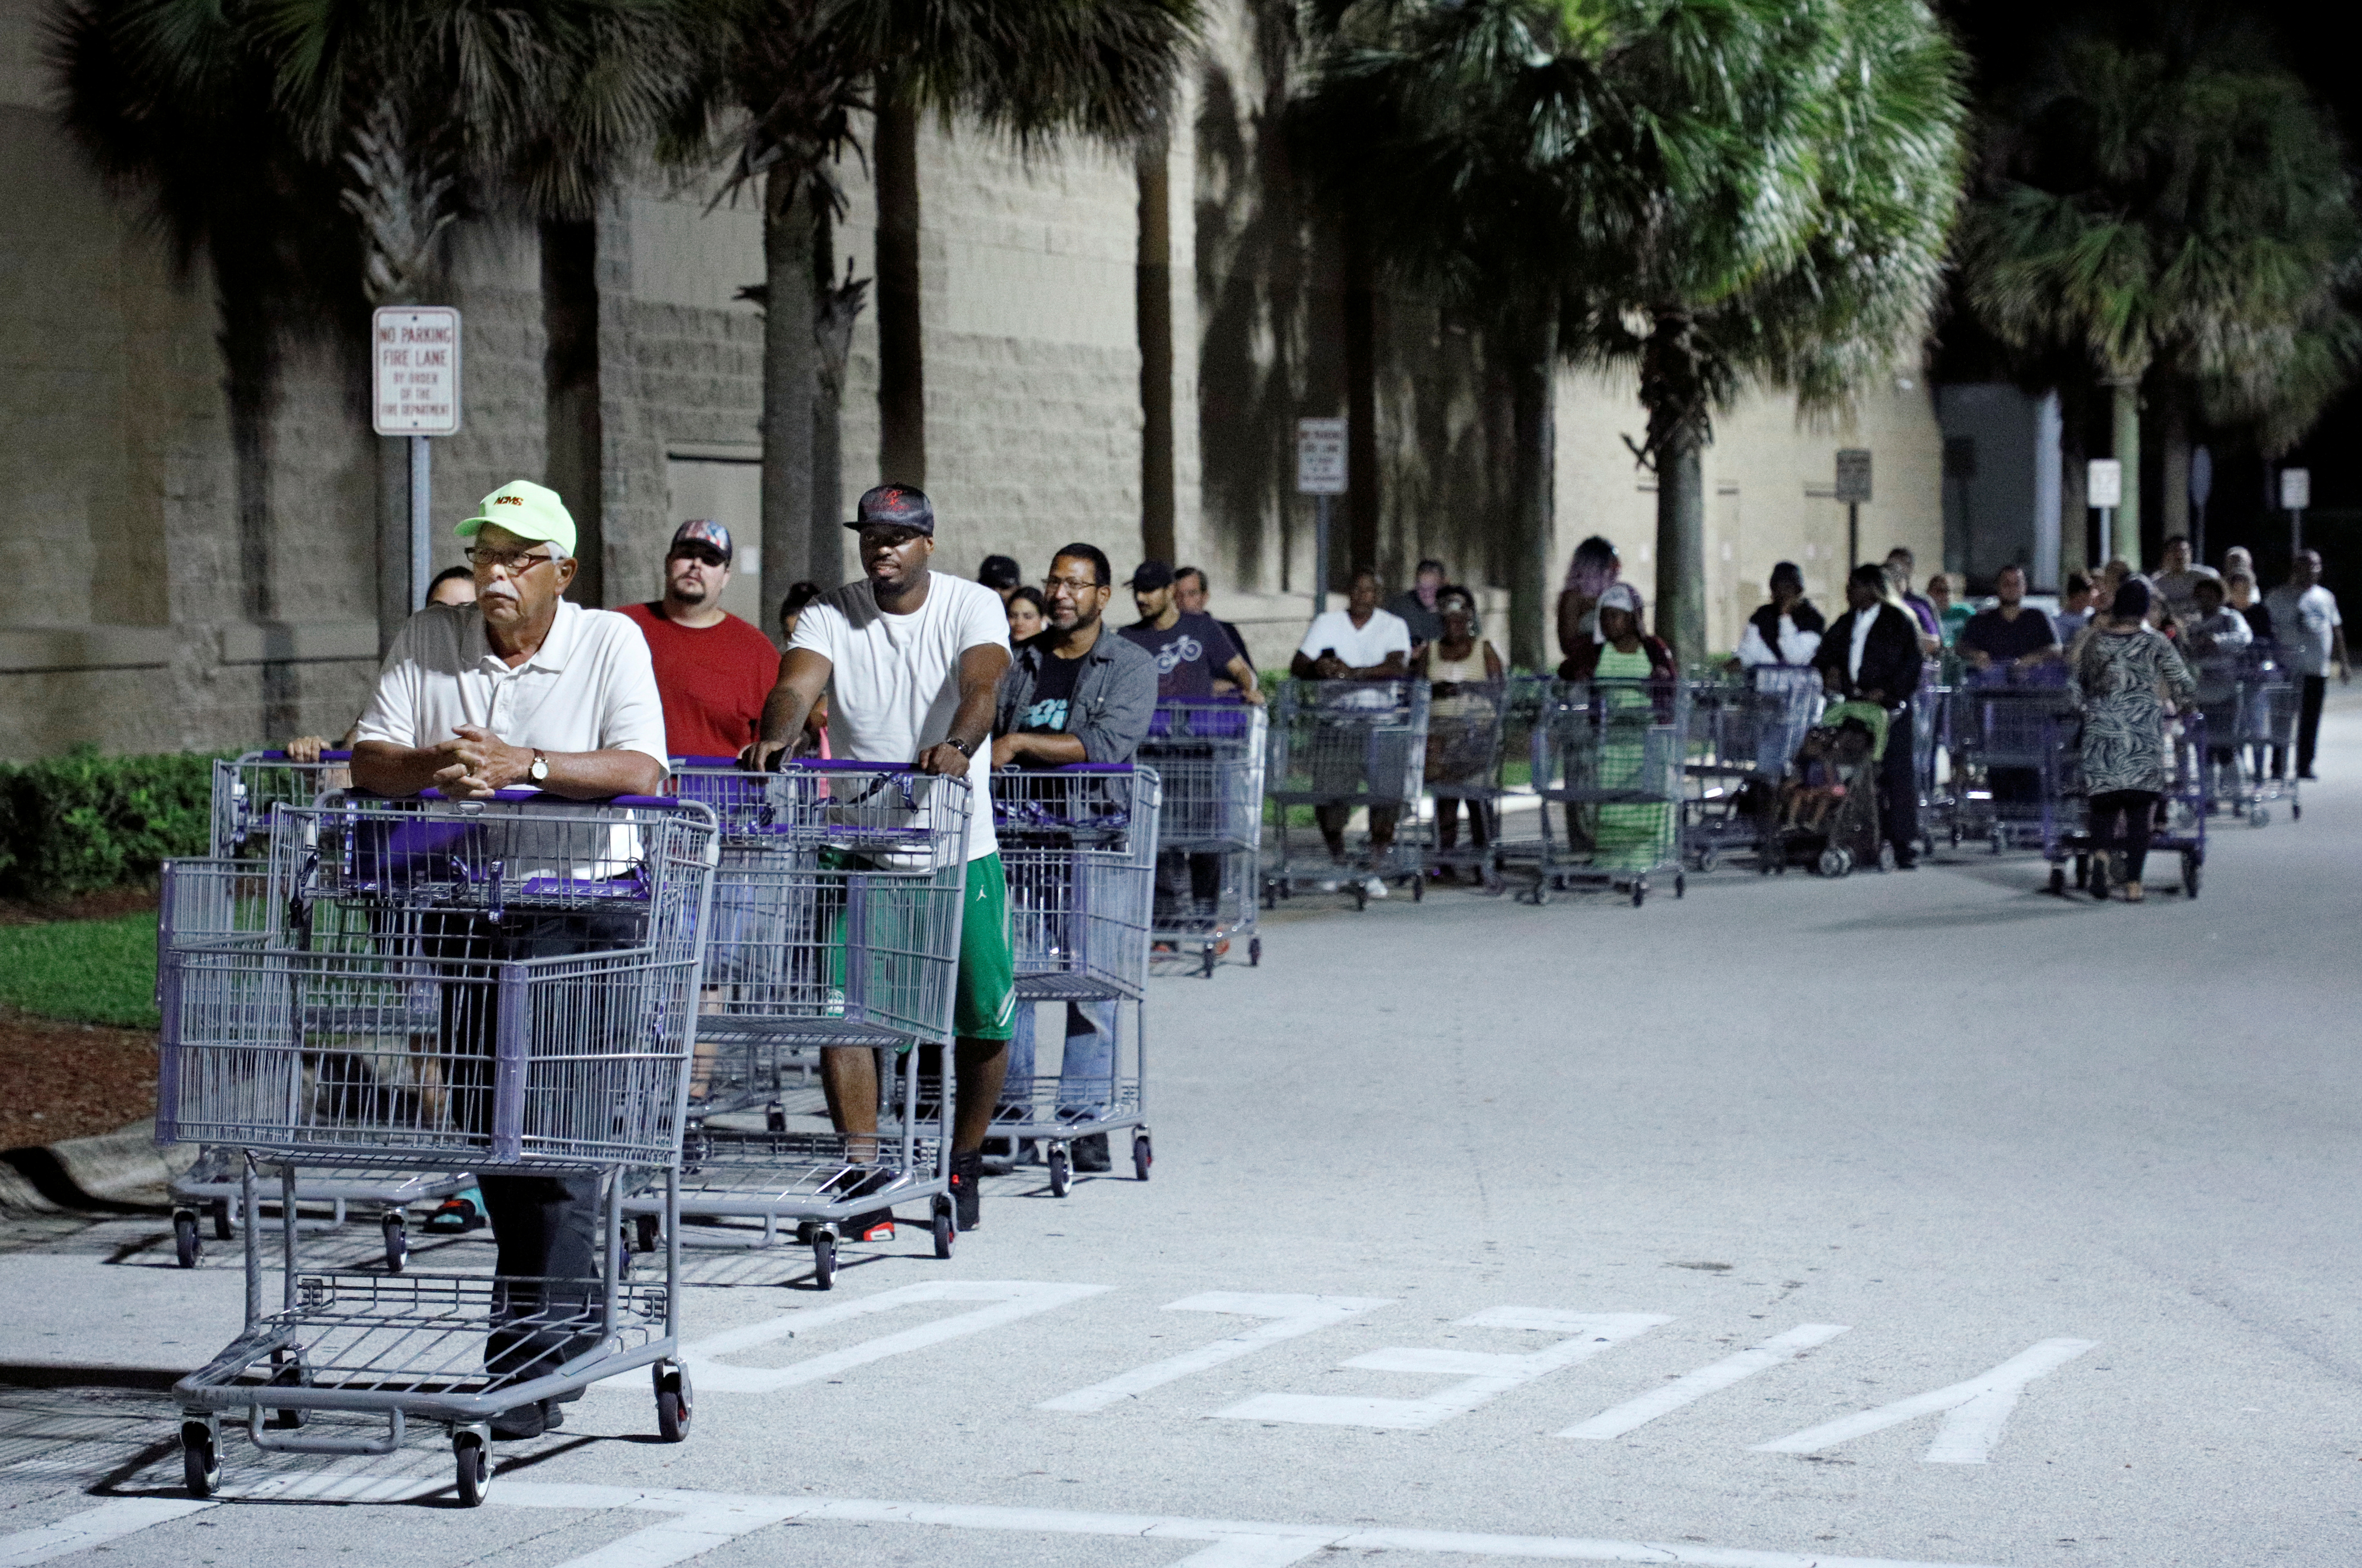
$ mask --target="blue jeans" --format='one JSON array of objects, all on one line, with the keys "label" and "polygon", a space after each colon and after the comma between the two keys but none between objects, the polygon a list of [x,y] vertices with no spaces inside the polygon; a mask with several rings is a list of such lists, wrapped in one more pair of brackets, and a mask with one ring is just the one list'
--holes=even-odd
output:
[{"label": "blue jeans", "polygon": [[[1066,1003],[1058,1110],[1087,1112],[1112,1101],[1116,1064],[1116,1003],[1110,1000]],[[1035,1072],[1035,1003],[1019,1001],[1007,1067],[1012,1104],[1030,1101]]]}]

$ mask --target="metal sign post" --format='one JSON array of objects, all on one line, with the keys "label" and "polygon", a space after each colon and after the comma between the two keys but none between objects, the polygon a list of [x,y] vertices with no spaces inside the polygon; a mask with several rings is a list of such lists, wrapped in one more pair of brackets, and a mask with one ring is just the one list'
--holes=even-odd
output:
[{"label": "metal sign post", "polygon": [[2290,468],[2279,471],[2279,504],[2290,516],[2290,569],[2303,549],[2303,513],[2310,502],[2310,473],[2308,469]]},{"label": "metal sign post", "polygon": [[1872,501],[1872,453],[1868,449],[1849,448],[1838,450],[1836,456],[1835,496],[1848,507],[1848,526],[1846,571],[1849,575],[1860,559],[1859,538],[1859,506]]},{"label": "metal sign post", "polygon": [[459,427],[461,314],[452,307],[383,306],[373,313],[371,344],[373,427],[379,436],[409,438],[409,602],[414,612],[425,604],[431,567],[431,437],[456,435]]},{"label": "metal sign post", "polygon": [[2095,458],[2089,461],[2087,472],[2087,504],[2101,511],[2099,559],[2103,566],[2114,557],[2112,535],[2114,512],[2123,502],[2123,466],[2118,458]]},{"label": "metal sign post", "polygon": [[2191,541],[2193,561],[2202,564],[2205,559],[2204,546],[2205,516],[2213,478],[2213,461],[2209,448],[2202,444],[2192,452],[2189,480],[2189,494],[2193,509],[2193,524]]},{"label": "metal sign post", "polygon": [[1316,497],[1316,573],[1314,588],[1314,614],[1325,613],[1329,587],[1333,497],[1347,492],[1347,419],[1341,417],[1306,417],[1297,421],[1297,492]]}]

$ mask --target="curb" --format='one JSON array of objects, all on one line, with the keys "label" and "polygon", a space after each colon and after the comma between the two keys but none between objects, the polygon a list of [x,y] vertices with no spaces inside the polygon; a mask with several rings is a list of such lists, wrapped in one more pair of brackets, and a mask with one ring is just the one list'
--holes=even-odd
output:
[{"label": "curb", "polygon": [[193,1164],[198,1150],[186,1144],[160,1149],[154,1143],[154,1125],[152,1120],[134,1123],[113,1132],[0,1152],[0,1216],[160,1213],[168,1208],[167,1186]]}]

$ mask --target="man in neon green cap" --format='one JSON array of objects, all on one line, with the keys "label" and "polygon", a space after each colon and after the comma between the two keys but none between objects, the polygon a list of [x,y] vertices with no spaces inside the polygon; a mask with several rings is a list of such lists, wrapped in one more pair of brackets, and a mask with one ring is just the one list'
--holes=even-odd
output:
[{"label": "man in neon green cap", "polygon": [[[567,602],[561,594],[575,574],[575,524],[554,491],[522,479],[494,491],[455,531],[468,540],[478,596],[473,605],[429,604],[398,634],[356,736],[351,767],[356,786],[384,796],[412,796],[431,786],[451,799],[481,799],[515,785],[576,800],[657,792],[667,774],[665,725],[650,654],[639,629],[624,615]],[[596,1176],[483,1174],[480,1185],[498,1247],[496,1315],[486,1350],[487,1368],[514,1385],[546,1375],[586,1348],[569,1321],[591,1309],[580,1287],[545,1282],[593,1280],[601,1275]],[[646,940],[635,913],[451,910],[419,911],[419,935],[447,982],[501,963],[612,950]],[[483,1102],[499,1025],[497,987],[447,983],[438,1045],[451,1059],[451,1084],[464,1103]],[[535,1437],[560,1419],[556,1400],[517,1406],[491,1423],[495,1438]]]}]

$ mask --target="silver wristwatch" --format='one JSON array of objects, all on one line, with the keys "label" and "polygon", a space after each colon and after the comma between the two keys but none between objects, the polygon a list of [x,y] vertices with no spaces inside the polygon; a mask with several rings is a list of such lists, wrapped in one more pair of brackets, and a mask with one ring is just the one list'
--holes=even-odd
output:
[{"label": "silver wristwatch", "polygon": [[528,770],[527,778],[536,786],[546,784],[549,776],[549,765],[545,754],[540,748],[535,748],[533,761]]}]

